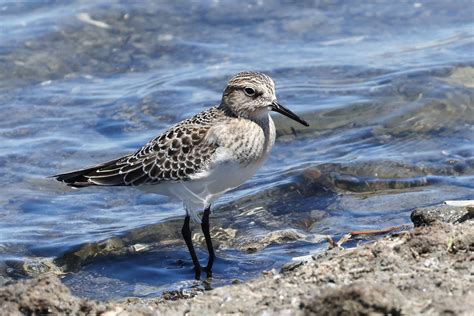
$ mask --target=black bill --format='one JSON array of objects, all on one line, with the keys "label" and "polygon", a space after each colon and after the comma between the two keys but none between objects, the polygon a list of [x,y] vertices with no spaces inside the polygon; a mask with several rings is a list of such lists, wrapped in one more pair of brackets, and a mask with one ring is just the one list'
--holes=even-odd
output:
[{"label": "black bill", "polygon": [[294,113],[282,105],[280,104],[275,100],[271,105],[271,110],[282,114],[300,123],[305,126],[309,126],[309,124],[304,120],[299,117]]}]

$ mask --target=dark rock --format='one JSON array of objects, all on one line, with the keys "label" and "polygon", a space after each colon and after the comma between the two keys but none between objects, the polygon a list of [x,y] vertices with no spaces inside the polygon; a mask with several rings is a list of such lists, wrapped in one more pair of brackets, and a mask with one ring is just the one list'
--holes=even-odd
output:
[{"label": "dark rock", "polygon": [[440,205],[435,205],[437,206],[432,206],[420,208],[414,210],[411,215],[411,219],[415,227],[425,226],[429,226],[438,221],[448,223],[460,223],[470,219],[474,218],[474,206],[462,206]]},{"label": "dark rock", "polygon": [[305,263],[302,261],[299,261],[295,262],[290,262],[283,265],[280,271],[280,273],[284,273],[290,271],[292,271],[299,267],[303,265]]}]

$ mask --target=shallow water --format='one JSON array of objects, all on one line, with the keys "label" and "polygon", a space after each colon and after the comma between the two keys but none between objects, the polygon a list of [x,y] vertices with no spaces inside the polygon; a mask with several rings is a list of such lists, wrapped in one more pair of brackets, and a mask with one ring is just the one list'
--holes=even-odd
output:
[{"label": "shallow water", "polygon": [[[279,135],[271,158],[254,178],[219,200],[211,217],[212,233],[218,249],[212,287],[254,277],[266,270],[277,268],[297,257],[312,254],[327,247],[324,234],[337,239],[349,231],[384,228],[409,223],[410,209],[451,199],[474,199],[474,30],[472,1],[434,1],[428,3],[407,1],[367,3],[312,1],[271,3],[256,1],[248,5],[220,1],[171,4],[142,1],[131,3],[102,0],[30,3],[0,1],[0,177],[3,187],[0,193],[0,275],[7,278],[53,271],[66,273],[64,280],[77,295],[102,299],[156,295],[171,289],[203,287],[202,283],[193,282],[192,264],[180,234],[182,206],[159,196],[143,195],[138,190],[126,188],[91,188],[72,190],[46,176],[108,160],[135,150],[168,126],[219,102],[226,80],[240,70],[261,70],[274,77],[280,101],[309,121],[312,127],[306,129],[275,115]],[[200,234],[195,235],[199,258],[207,259]]]}]

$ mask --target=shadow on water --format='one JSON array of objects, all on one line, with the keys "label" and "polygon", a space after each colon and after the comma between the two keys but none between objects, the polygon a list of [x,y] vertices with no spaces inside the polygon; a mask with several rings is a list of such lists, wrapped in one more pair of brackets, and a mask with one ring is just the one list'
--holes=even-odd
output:
[{"label": "shadow on water", "polygon": [[[0,109],[0,157],[0,281],[48,272],[64,275],[64,281],[77,295],[103,299],[154,296],[172,289],[198,290],[253,278],[265,270],[278,269],[291,260],[326,249],[325,235],[337,239],[348,232],[384,228],[409,223],[409,212],[414,208],[449,200],[474,198],[474,59],[474,36],[469,1],[417,3],[406,1],[351,4],[346,1],[252,3],[247,6],[230,2],[157,3],[152,0],[128,3],[72,1],[62,4],[53,1],[43,4],[27,2],[1,4],[2,33],[0,37]],[[73,190],[44,177],[111,159],[135,150],[170,125],[219,102],[226,79],[241,70],[260,70],[269,73],[276,82],[279,100],[306,119],[312,126],[303,128],[282,117],[274,116],[278,131],[277,143],[268,162],[253,179],[220,199],[211,217],[211,232],[218,255],[211,284],[194,281],[191,262],[180,234],[183,209],[160,196],[144,195],[135,189],[111,188]],[[201,262],[208,259],[199,225],[194,225],[194,239]]]}]

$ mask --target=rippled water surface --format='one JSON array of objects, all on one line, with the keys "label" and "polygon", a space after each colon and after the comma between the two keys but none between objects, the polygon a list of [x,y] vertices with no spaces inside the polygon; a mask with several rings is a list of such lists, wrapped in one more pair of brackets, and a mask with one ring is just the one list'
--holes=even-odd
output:
[{"label": "rippled water surface", "polygon": [[[205,286],[193,280],[192,264],[179,232],[182,222],[183,207],[160,196],[146,195],[132,188],[100,188],[70,189],[46,176],[115,158],[135,150],[168,126],[219,102],[226,80],[241,70],[263,70],[275,79],[279,100],[311,123],[311,128],[302,127],[282,117],[275,116],[278,132],[277,144],[267,164],[247,183],[218,200],[210,221],[218,255],[211,287],[251,278],[266,270],[280,267],[294,258],[315,253],[327,247],[324,236],[338,238],[351,231],[385,228],[408,223],[412,208],[449,200],[474,198],[474,6],[472,1],[390,1],[366,2],[344,1],[256,2],[202,1],[169,3],[160,1],[98,1],[0,2],[0,180],[0,276],[4,279],[52,271],[65,274],[64,281],[78,295],[102,299],[157,295],[165,290]],[[194,237],[200,259],[208,258],[197,224]]]}]

